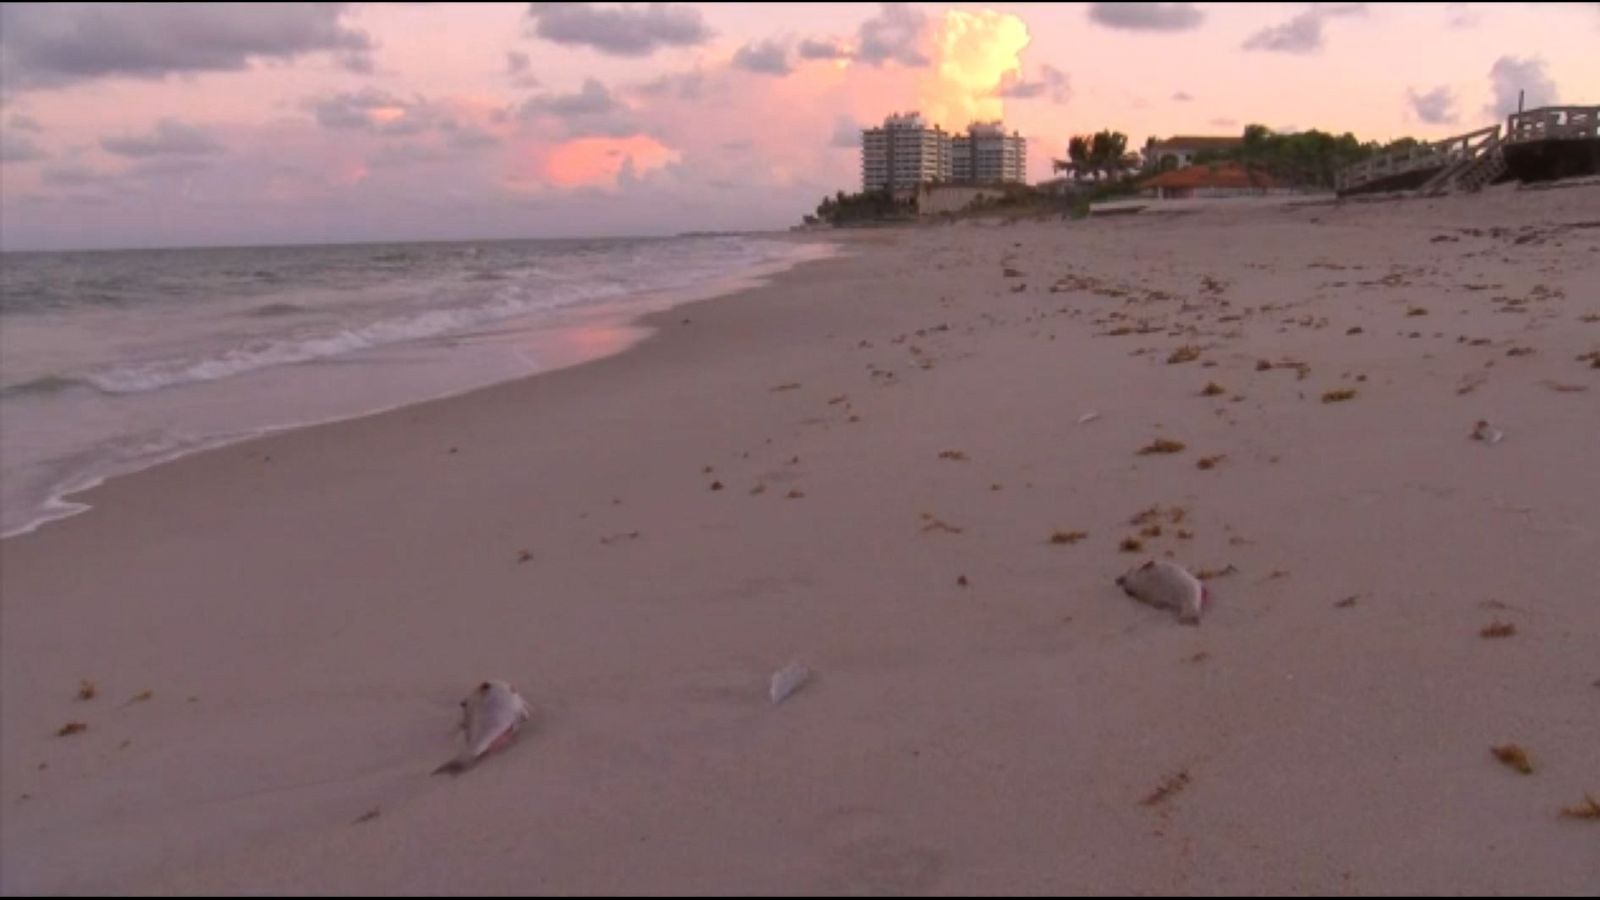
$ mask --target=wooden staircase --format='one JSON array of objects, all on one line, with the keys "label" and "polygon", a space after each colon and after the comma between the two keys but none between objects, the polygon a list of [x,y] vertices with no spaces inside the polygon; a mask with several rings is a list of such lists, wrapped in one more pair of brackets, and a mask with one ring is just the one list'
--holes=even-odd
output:
[{"label": "wooden staircase", "polygon": [[1336,177],[1336,189],[1340,195],[1376,189],[1409,175],[1425,179],[1418,190],[1425,195],[1436,195],[1456,188],[1461,179],[1472,172],[1475,181],[1496,164],[1492,163],[1480,170],[1477,164],[1487,156],[1499,157],[1501,127],[1494,125],[1443,140],[1379,154],[1341,170]]},{"label": "wooden staircase", "polygon": [[[1518,112],[1508,117],[1503,131],[1499,124],[1443,140],[1380,153],[1337,171],[1334,185],[1339,196],[1369,192],[1403,190],[1415,187],[1419,195],[1434,196],[1450,192],[1476,192],[1510,171],[1522,178],[1515,168],[1520,153],[1529,145],[1544,144],[1570,146],[1579,142],[1600,141],[1600,105],[1586,106],[1549,106]],[[1511,146],[1514,158],[1508,162],[1504,151]]]},{"label": "wooden staircase", "polygon": [[1421,196],[1437,196],[1451,192],[1473,193],[1491,183],[1507,170],[1498,126],[1480,143],[1463,148],[1461,156],[1431,178],[1417,190]]}]

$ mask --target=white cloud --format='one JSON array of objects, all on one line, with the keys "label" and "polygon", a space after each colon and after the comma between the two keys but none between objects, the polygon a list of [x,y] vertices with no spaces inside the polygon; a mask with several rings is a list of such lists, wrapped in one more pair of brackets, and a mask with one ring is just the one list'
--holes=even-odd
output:
[{"label": "white cloud", "polygon": [[1454,124],[1459,120],[1454,108],[1456,99],[1452,91],[1446,86],[1441,86],[1420,94],[1413,89],[1408,89],[1407,94],[1409,103],[1413,111],[1423,122],[1431,124]]},{"label": "white cloud", "polygon": [[1556,103],[1559,99],[1556,86],[1545,71],[1545,63],[1538,59],[1522,59],[1503,55],[1493,65],[1490,71],[1492,98],[1484,112],[1499,119],[1517,111],[1520,90],[1525,93],[1524,108],[1529,109]]}]

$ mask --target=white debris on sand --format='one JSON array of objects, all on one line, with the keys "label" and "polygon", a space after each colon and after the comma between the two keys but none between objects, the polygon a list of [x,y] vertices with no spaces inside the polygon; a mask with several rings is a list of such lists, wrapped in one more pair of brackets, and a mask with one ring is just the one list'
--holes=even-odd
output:
[{"label": "white debris on sand", "polygon": [[771,703],[776,704],[780,703],[809,681],[812,673],[807,667],[797,661],[789,664],[772,675],[769,691]]}]

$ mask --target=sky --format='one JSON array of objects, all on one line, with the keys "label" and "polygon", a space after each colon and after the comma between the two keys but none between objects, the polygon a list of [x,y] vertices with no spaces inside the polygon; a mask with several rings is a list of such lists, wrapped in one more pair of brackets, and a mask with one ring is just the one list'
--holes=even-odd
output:
[{"label": "sky", "polygon": [[1044,180],[1071,135],[1112,127],[1137,148],[1150,136],[1236,134],[1253,121],[1283,132],[1314,128],[1383,141],[1406,135],[1436,139],[1495,123],[1527,92],[1527,105],[1600,102],[1600,2],[1572,4],[1153,3],[959,4],[0,4],[0,250],[15,250],[639,235],[787,227],[834,190],[860,190],[859,129],[895,112],[915,111],[953,131],[975,120],[999,119],[1028,138],[1030,180]]}]

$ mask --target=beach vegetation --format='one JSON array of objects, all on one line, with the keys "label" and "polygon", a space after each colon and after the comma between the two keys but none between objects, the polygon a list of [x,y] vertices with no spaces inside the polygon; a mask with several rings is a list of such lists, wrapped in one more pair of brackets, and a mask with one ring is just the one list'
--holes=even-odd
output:
[{"label": "beach vegetation", "polygon": [[1074,136],[1069,139],[1067,160],[1052,160],[1054,172],[1069,172],[1076,182],[1089,178],[1095,181],[1118,180],[1134,168],[1133,161],[1127,156],[1127,137],[1123,132],[1103,129],[1095,133]]},{"label": "beach vegetation", "polygon": [[842,190],[830,197],[824,197],[816,209],[813,221],[839,226],[909,218],[915,213],[907,202],[896,200],[890,191],[884,190],[847,194]]},{"label": "beach vegetation", "polygon": [[1362,142],[1349,132],[1337,135],[1316,129],[1292,133],[1278,133],[1264,125],[1252,122],[1243,129],[1241,144],[1237,147],[1205,151],[1195,155],[1195,164],[1230,161],[1244,164],[1247,168],[1260,170],[1297,187],[1332,189],[1336,173],[1343,168],[1377,154],[1416,146],[1420,143],[1416,138],[1404,137],[1384,144],[1374,141]]}]

